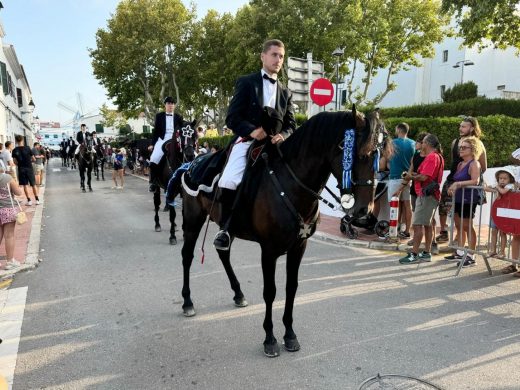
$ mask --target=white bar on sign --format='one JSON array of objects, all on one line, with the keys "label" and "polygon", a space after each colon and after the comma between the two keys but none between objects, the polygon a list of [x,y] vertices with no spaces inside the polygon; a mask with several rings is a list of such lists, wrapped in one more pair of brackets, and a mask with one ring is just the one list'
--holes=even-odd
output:
[{"label": "white bar on sign", "polygon": [[313,91],[314,94],[317,95],[323,95],[328,96],[332,95],[332,91],[331,91],[327,89],[323,89],[315,88]]},{"label": "white bar on sign", "polygon": [[501,208],[497,208],[497,216],[500,217],[508,218],[513,219],[520,219],[520,210],[514,209]]}]

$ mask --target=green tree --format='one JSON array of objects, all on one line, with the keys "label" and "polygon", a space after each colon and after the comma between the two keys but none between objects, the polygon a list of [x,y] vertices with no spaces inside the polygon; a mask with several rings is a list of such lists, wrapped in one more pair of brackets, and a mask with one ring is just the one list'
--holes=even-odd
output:
[{"label": "green tree", "polygon": [[[346,79],[347,89],[347,104],[355,103],[366,105],[377,105],[390,92],[395,89],[396,85],[392,78],[397,72],[421,65],[421,58],[428,58],[434,56],[434,44],[442,41],[447,33],[447,18],[442,16],[440,12],[440,1],[435,0],[429,1],[401,0],[388,1],[384,0],[355,0],[347,2],[342,2],[343,6],[339,12],[345,17],[340,26],[349,26],[349,29],[340,30],[339,34],[342,46],[346,48],[344,57],[348,59],[343,69],[349,75]],[[368,94],[373,78],[380,72],[384,72],[386,79],[385,89],[377,93],[372,99],[368,99]],[[361,76],[361,84],[355,83]]]},{"label": "green tree", "polygon": [[475,98],[478,96],[478,86],[474,82],[470,81],[469,82],[456,84],[451,88],[446,89],[442,97],[443,101],[447,103]]},{"label": "green tree", "polygon": [[465,45],[470,47],[476,45],[480,48],[485,48],[491,44],[497,48],[504,49],[510,46],[515,47],[520,51],[520,23],[519,0],[442,0],[442,5],[443,11],[450,15],[454,15],[458,23],[459,29],[459,35],[463,37]]},{"label": "green tree", "polygon": [[183,83],[183,74],[188,70],[183,66],[190,54],[185,50],[189,47],[191,36],[191,27],[194,17],[194,11],[187,9],[180,0],[123,0],[119,4],[114,15],[110,18],[106,29],[99,29],[96,34],[96,49],[89,49],[95,76],[106,89],[108,96],[113,99],[119,110],[129,116],[134,116],[144,109],[149,121],[153,121],[154,114],[161,105],[163,97],[168,93],[172,93],[180,101],[181,91],[190,87],[190,83]]},{"label": "green tree", "polygon": [[112,127],[119,128],[127,125],[127,121],[125,117],[116,110],[111,109],[104,103],[100,109],[100,113],[103,118],[100,123],[105,127]]}]

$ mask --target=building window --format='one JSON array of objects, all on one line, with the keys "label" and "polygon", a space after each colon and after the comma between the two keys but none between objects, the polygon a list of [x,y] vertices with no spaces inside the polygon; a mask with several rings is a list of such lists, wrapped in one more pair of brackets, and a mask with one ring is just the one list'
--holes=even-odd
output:
[{"label": "building window", "polygon": [[7,71],[6,64],[2,62],[0,62],[0,76],[1,82],[3,89],[4,95],[8,95],[9,93],[8,84]]},{"label": "building window", "polygon": [[23,106],[22,91],[20,88],[16,88],[16,90],[18,106],[21,107]]},{"label": "building window", "polygon": [[95,124],[96,133],[104,133],[104,126],[101,124]]},{"label": "building window", "polygon": [[143,133],[150,133],[150,126],[144,125],[143,126]]},{"label": "building window", "polygon": [[445,85],[441,85],[440,88],[440,92],[441,98],[444,98],[444,94],[445,94],[446,87]]},{"label": "building window", "polygon": [[505,90],[505,85],[498,85],[497,88],[497,90]]},{"label": "building window", "polygon": [[448,50],[444,50],[443,53],[443,61],[444,63],[448,62]]}]

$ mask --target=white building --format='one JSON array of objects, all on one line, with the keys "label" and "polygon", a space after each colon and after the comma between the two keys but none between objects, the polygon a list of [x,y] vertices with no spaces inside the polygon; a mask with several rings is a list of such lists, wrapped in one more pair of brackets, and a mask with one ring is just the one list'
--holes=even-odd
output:
[{"label": "white building", "polygon": [[32,113],[34,109],[30,87],[23,67],[20,63],[15,52],[14,46],[3,42],[6,33],[0,20],[0,96],[0,142],[4,143],[9,140],[14,140],[15,135],[21,135],[26,137],[26,144],[32,144],[34,137],[34,130],[32,126]]},{"label": "white building", "polygon": [[[391,78],[397,83],[397,88],[386,96],[378,105],[382,107],[393,107],[442,102],[441,95],[444,90],[452,87],[457,83],[471,81],[478,85],[478,94],[491,98],[507,98],[520,99],[520,58],[516,56],[514,49],[500,50],[489,48],[485,49],[480,52],[474,48],[461,47],[462,40],[458,38],[448,38],[435,46],[435,56],[430,59],[424,59],[422,67],[399,72]],[[382,71],[374,78],[367,97],[371,98],[386,88],[386,72]]]}]

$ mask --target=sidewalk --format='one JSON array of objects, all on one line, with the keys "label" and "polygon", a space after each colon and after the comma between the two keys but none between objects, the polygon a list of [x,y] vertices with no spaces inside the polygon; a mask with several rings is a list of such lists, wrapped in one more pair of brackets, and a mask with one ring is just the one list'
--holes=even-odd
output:
[{"label": "sidewalk", "polygon": [[[389,242],[384,239],[379,238],[376,234],[369,234],[363,229],[358,229],[358,237],[355,239],[350,239],[340,232],[340,218],[327,215],[321,213],[320,217],[321,221],[315,234],[314,238],[345,246],[360,247],[381,250],[406,252],[411,247],[407,245],[409,238],[400,240],[396,242]],[[439,253],[447,253],[452,252],[447,243],[438,243]],[[482,242],[487,242],[488,232],[488,226],[484,224],[481,228],[481,238]]]},{"label": "sidewalk", "polygon": [[[40,237],[45,196],[45,187],[39,187],[39,193],[40,205],[34,205],[34,198],[32,206],[25,206],[25,199],[20,203],[27,216],[27,222],[22,225],[17,224],[15,228],[15,246],[14,257],[22,263],[21,266],[11,270],[0,269],[0,287],[2,281],[9,278],[14,274],[18,272],[28,270],[36,267],[39,262],[39,253]],[[0,257],[3,261],[6,257],[5,244],[3,241],[0,245]]]}]

